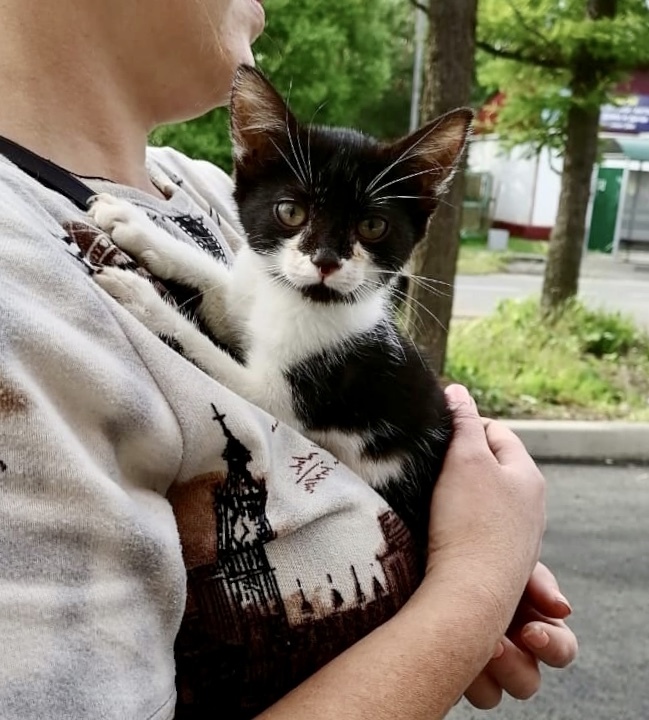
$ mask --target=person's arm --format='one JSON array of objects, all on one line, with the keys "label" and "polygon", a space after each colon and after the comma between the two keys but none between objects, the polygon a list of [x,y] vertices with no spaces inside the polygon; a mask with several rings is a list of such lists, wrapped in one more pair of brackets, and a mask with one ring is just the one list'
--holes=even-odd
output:
[{"label": "person's arm", "polygon": [[577,638],[564,621],[572,612],[570,606],[560,591],[557,581],[547,567],[539,563],[533,573],[506,637],[499,644],[492,659],[467,690],[465,696],[470,703],[480,709],[490,709],[499,705],[504,692],[519,700],[530,699],[541,687],[540,663],[556,668],[564,668],[576,659],[578,648]]},{"label": "person's arm", "polygon": [[443,718],[488,662],[511,621],[537,560],[544,526],[544,480],[518,439],[502,425],[492,424],[486,430],[466,390],[455,386],[448,391],[455,408],[456,434],[433,498],[429,563],[426,578],[411,600],[395,617],[345,652],[261,715],[258,720],[345,718],[349,720],[373,719],[434,720]]},{"label": "person's arm", "polygon": [[486,664],[505,629],[507,619],[491,594],[475,592],[470,578],[449,577],[430,580],[395,617],[348,650],[259,717],[264,720],[315,718],[345,718],[349,720],[391,720],[396,717],[406,720],[434,720],[444,717],[472,680]]}]

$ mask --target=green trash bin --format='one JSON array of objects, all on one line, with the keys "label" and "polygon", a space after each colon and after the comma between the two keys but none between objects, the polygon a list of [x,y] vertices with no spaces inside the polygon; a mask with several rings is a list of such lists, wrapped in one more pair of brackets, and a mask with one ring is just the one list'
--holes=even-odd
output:
[{"label": "green trash bin", "polygon": [[600,167],[598,174],[597,183],[593,205],[588,241],[588,250],[606,253],[611,253],[613,249],[620,200],[623,172],[622,168],[614,168]]}]

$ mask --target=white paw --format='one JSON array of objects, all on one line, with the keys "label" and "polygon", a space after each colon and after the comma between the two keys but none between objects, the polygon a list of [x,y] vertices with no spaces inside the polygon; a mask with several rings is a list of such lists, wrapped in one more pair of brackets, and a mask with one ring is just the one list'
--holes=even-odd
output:
[{"label": "white paw", "polygon": [[147,314],[159,303],[165,304],[151,283],[144,278],[132,271],[110,267],[106,267],[94,275],[95,281],[118,302],[133,314],[140,318]]},{"label": "white paw", "polygon": [[151,283],[141,276],[131,271],[110,267],[105,267],[94,276],[96,282],[118,302],[132,315],[147,327],[150,331],[159,336],[175,337],[187,321],[169,304],[159,295]]},{"label": "white paw", "polygon": [[127,201],[114,197],[106,193],[101,193],[94,198],[88,212],[91,218],[98,227],[108,234],[117,245],[137,260],[142,260],[142,256],[151,248],[150,236],[157,228],[144,212]]}]

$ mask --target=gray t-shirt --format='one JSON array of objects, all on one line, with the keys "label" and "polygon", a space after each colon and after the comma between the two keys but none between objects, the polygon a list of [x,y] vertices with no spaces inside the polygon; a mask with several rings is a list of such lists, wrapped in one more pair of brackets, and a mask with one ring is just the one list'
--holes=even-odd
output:
[{"label": "gray t-shirt", "polygon": [[[249,718],[387,618],[405,602],[416,582],[411,541],[402,524],[370,488],[326,452],[216,383],[142,326],[93,282],[90,266],[129,262],[74,206],[0,158],[0,717],[4,720],[162,720],[200,717]],[[193,161],[166,147],[149,151],[150,177],[168,198],[164,200],[102,180],[85,180],[94,189],[130,199],[182,242],[195,242],[227,263],[242,239],[228,176],[208,163]]]}]

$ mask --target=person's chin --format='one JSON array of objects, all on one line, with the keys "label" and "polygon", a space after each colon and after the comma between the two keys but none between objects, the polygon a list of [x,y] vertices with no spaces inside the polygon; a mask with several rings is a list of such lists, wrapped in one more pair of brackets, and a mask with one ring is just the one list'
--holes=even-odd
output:
[{"label": "person's chin", "polygon": [[234,65],[235,70],[242,64],[254,66],[255,64],[255,60],[251,44],[242,45],[244,46],[236,53]]},{"label": "person's chin", "polygon": [[266,20],[265,13],[262,2],[259,0],[249,0],[252,4],[252,11],[254,15],[252,22],[252,42],[254,42],[262,33],[264,29]]}]

